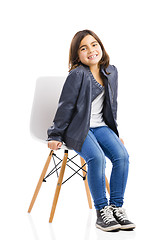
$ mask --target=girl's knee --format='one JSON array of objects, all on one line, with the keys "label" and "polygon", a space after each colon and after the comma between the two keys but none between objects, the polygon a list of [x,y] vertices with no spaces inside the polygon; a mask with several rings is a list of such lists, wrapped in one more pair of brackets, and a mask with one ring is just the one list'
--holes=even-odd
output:
[{"label": "girl's knee", "polygon": [[97,167],[101,165],[105,164],[106,160],[105,159],[105,155],[100,152],[97,151],[96,153],[92,154],[92,156],[90,156],[90,157],[87,162],[87,163],[92,164],[98,165],[97,166]]},{"label": "girl's knee", "polygon": [[117,152],[116,157],[115,155],[112,161],[114,165],[115,162],[115,164],[118,163],[122,164],[129,165],[129,155],[126,149],[121,149]]},{"label": "girl's knee", "polygon": [[126,166],[127,168],[129,164],[129,155],[127,151],[125,150],[124,152],[123,150],[120,156],[120,158],[121,164]]}]

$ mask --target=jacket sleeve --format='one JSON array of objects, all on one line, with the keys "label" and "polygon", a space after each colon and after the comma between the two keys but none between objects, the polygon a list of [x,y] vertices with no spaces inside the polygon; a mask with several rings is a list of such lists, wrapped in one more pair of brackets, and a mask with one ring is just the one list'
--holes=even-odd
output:
[{"label": "jacket sleeve", "polygon": [[113,102],[112,106],[113,116],[117,125],[118,125],[117,122],[117,110],[118,102],[117,104],[118,89],[118,72],[116,67],[114,65],[115,70],[115,74],[114,89],[114,93]]},{"label": "jacket sleeve", "polygon": [[48,141],[54,140],[58,141],[63,142],[63,136],[65,131],[69,125],[73,115],[76,106],[76,102],[78,97],[83,77],[81,72],[75,69],[74,70],[70,72],[64,84],[59,101],[58,107],[53,121],[53,125],[49,128],[47,132],[48,136]]}]

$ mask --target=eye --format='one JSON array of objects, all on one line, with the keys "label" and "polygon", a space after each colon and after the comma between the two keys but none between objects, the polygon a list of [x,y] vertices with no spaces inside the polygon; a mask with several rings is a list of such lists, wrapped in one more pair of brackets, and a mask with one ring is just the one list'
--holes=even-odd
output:
[{"label": "eye", "polygon": [[99,44],[95,43],[94,42],[93,46],[97,46]]},{"label": "eye", "polygon": [[82,50],[80,51],[85,51],[86,49],[86,47],[84,47],[80,49]]}]

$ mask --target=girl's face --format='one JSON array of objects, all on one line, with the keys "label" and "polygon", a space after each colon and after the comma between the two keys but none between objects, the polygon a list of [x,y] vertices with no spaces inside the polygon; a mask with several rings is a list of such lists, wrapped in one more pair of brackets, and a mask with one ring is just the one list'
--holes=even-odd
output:
[{"label": "girl's face", "polygon": [[103,54],[102,51],[101,47],[95,38],[91,35],[86,35],[82,40],[80,44],[78,52],[79,60],[84,64],[90,66],[88,67],[92,67],[94,66],[98,67],[98,63],[101,59]]}]

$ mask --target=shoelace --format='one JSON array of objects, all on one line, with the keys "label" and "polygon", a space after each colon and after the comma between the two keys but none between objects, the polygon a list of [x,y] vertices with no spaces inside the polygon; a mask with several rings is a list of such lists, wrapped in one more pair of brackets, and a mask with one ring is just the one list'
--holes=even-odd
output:
[{"label": "shoelace", "polygon": [[103,221],[106,223],[113,221],[115,221],[115,219],[113,215],[113,208],[110,206],[105,206],[104,208],[100,210]]},{"label": "shoelace", "polygon": [[120,220],[125,221],[123,220],[128,220],[128,218],[126,214],[125,209],[121,207],[117,208],[114,208],[114,211],[116,215]]}]

